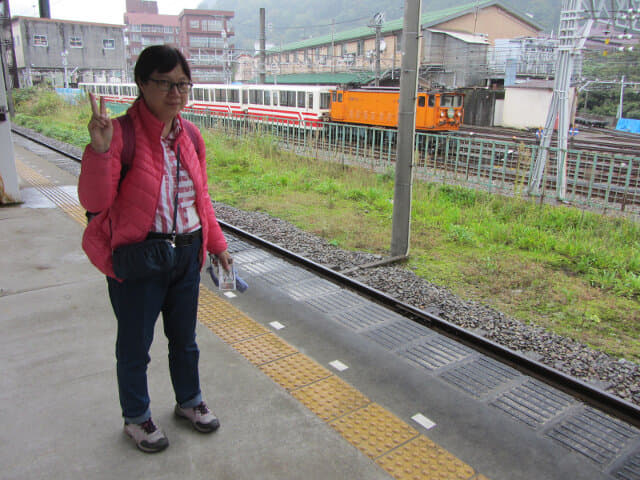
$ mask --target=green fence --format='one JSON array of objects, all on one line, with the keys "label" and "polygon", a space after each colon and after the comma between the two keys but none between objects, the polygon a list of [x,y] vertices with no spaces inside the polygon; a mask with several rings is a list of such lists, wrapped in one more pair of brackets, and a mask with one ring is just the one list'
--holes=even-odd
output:
[{"label": "green fence", "polygon": [[[527,187],[538,149],[538,144],[531,144],[485,140],[471,136],[452,132],[445,134],[417,133],[415,141],[414,175],[420,179],[470,187],[510,196],[528,196]],[[304,123],[298,120],[255,118],[187,112],[183,115],[201,126],[237,136],[256,135],[271,135],[280,147],[304,156],[365,167],[377,171],[387,171],[394,168],[397,136],[394,130],[315,121]],[[589,151],[569,150],[565,167],[566,193],[562,203],[606,212],[611,211],[621,212],[636,218],[640,216],[640,157]],[[540,193],[534,195],[541,201],[557,201],[557,148],[550,148]]]}]

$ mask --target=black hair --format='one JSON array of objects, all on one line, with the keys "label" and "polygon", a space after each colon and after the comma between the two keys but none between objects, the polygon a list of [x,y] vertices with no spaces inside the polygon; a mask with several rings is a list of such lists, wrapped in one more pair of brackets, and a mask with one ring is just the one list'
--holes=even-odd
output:
[{"label": "black hair", "polygon": [[154,45],[146,48],[140,53],[134,69],[134,76],[136,84],[140,85],[146,83],[153,72],[164,73],[171,72],[179,63],[182,68],[186,76],[191,80],[191,72],[187,61],[181,52],[176,48],[166,45]]}]

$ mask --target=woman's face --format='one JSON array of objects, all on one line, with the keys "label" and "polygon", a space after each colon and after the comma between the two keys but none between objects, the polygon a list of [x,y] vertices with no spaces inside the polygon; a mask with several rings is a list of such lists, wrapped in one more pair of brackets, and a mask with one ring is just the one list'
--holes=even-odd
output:
[{"label": "woman's face", "polygon": [[179,64],[174,69],[166,73],[159,73],[155,70],[146,82],[139,85],[141,92],[149,110],[159,119],[165,123],[170,123],[187,103],[189,95],[189,87],[184,93],[179,90],[180,83],[184,88],[190,81]]}]

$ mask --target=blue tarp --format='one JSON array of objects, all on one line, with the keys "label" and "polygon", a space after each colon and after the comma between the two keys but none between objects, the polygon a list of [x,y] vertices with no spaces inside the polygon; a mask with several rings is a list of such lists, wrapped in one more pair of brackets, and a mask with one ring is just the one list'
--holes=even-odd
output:
[{"label": "blue tarp", "polygon": [[616,130],[634,133],[640,133],[640,120],[634,119],[620,118],[617,123]]}]

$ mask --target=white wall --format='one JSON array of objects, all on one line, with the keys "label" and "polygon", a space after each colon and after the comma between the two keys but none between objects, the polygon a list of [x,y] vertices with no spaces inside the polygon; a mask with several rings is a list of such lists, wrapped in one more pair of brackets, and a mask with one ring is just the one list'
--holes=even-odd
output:
[{"label": "white wall", "polygon": [[502,119],[502,126],[512,128],[518,128],[522,129],[531,128],[540,128],[544,127],[552,96],[552,89],[528,88],[507,88],[505,93],[504,108]]}]

